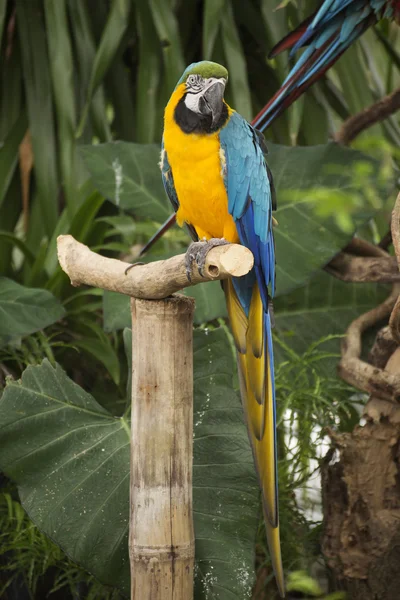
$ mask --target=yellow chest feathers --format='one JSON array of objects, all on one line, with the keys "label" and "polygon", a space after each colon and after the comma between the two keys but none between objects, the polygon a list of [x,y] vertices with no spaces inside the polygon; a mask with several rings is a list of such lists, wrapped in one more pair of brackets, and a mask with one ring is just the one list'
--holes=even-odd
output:
[{"label": "yellow chest feathers", "polygon": [[174,112],[177,101],[182,95],[182,91],[179,86],[172,96],[165,111],[164,146],[172,172],[175,187],[180,207],[177,213],[177,219],[180,226],[184,222],[192,224],[195,228],[200,238],[224,237],[230,241],[237,241],[236,228],[232,218],[228,212],[228,200],[224,182],[225,156],[220,144],[218,133],[206,134],[184,133],[174,120]]}]

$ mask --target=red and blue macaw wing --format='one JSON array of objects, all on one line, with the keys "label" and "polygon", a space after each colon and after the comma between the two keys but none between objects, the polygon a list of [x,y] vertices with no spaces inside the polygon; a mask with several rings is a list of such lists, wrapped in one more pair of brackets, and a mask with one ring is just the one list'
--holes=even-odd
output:
[{"label": "red and blue macaw wing", "polygon": [[254,120],[254,126],[261,130],[265,128],[330,68],[353,42],[367,29],[378,20],[383,17],[392,18],[394,14],[393,3],[387,0],[324,0],[319,9],[276,45],[270,53],[270,57],[274,57],[281,52],[290,48],[291,57],[299,48],[306,48],[292,69],[279,90]]},{"label": "red and blue macaw wing", "polygon": [[237,350],[242,399],[249,435],[262,492],[269,548],[279,590],[284,596],[284,584],[279,535],[277,472],[276,417],[270,298],[273,294],[275,281],[275,255],[272,225],[272,211],[274,204],[274,190],[271,176],[266,164],[259,134],[237,113],[233,111],[227,124],[220,132],[220,141],[224,156],[223,164],[225,185],[227,190],[229,211],[235,221],[240,242],[251,250],[254,256],[254,269],[246,276],[225,281],[224,287],[231,326]]}]

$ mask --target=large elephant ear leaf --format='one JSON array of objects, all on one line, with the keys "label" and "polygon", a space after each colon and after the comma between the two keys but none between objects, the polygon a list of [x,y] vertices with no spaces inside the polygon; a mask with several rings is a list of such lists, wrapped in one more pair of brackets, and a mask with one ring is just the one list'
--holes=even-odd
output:
[{"label": "large elephant ear leaf", "polygon": [[[59,366],[54,367],[46,360],[39,366],[30,366],[23,373],[21,381],[9,381],[0,403],[0,468],[17,483],[21,501],[28,514],[38,527],[60,545],[73,560],[82,565],[102,582],[117,587],[128,595],[130,572],[128,552],[130,424],[126,417],[116,418],[99,405],[94,398],[71,380]],[[232,350],[224,329],[210,331],[198,330],[194,336],[194,384],[195,388],[193,497],[196,540],[196,568],[195,599],[202,600],[207,597],[226,600],[250,598],[254,560],[254,542],[258,519],[259,494],[239,398],[232,386],[234,368]]]},{"label": "large elephant ear leaf", "polygon": [[21,285],[12,280],[4,277],[0,277],[0,346],[5,344],[17,338],[27,335],[44,328],[52,324],[64,316],[65,312],[59,301],[48,291],[43,289],[29,288]]},{"label": "large elephant ear leaf", "polygon": [[348,243],[359,226],[374,215],[383,205],[383,199],[388,197],[388,188],[395,181],[390,177],[383,177],[380,163],[361,152],[349,149],[334,143],[307,147],[287,147],[268,143],[269,153],[266,158],[272,173],[277,192],[278,206],[275,216],[278,223],[274,230],[276,245],[277,295],[282,295],[306,283],[314,273],[322,267]]},{"label": "large elephant ear leaf", "polygon": [[[351,322],[362,314],[370,310],[383,301],[390,291],[384,285],[351,283],[341,281],[324,272],[319,272],[307,285],[284,296],[277,298],[274,303],[275,325],[275,335],[296,353],[300,355],[305,352],[314,344],[325,338],[329,338],[323,349],[331,353],[330,359],[323,363],[327,368],[327,374],[335,373],[340,353],[340,336],[344,335]],[[277,364],[288,358],[277,343],[274,354]]]},{"label": "large elephant ear leaf", "polygon": [[259,504],[259,490],[239,396],[232,388],[235,367],[232,350],[225,331],[221,328],[213,331],[197,330],[194,336],[194,382],[195,400],[194,411],[194,463],[193,480],[194,512],[196,543],[196,564],[195,599],[216,598],[225,600],[250,598],[254,577],[254,541],[258,524]]},{"label": "large elephant ear leaf", "polygon": [[161,222],[169,216],[171,209],[163,187],[160,171],[158,167],[160,156],[160,147],[155,144],[139,144],[123,142],[112,142],[98,145],[82,146],[80,150],[86,165],[98,190],[107,198],[123,209],[131,212],[136,216],[144,218],[150,218]]}]

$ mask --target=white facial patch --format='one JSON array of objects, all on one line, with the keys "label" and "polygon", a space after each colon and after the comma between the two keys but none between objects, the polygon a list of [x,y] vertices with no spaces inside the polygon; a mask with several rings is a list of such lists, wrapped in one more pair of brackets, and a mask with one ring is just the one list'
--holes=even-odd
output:
[{"label": "white facial patch", "polygon": [[196,113],[199,113],[199,101],[201,96],[203,92],[202,93],[202,90],[197,93],[190,92],[192,93],[186,95],[184,102],[187,108]]},{"label": "white facial patch", "polygon": [[225,87],[226,80],[223,78],[216,78],[212,77],[205,80],[199,76],[191,75],[188,79],[186,83],[187,90],[184,102],[186,107],[192,111],[199,114],[201,112],[199,108],[199,103],[200,99],[211,86],[218,81],[223,83]]}]

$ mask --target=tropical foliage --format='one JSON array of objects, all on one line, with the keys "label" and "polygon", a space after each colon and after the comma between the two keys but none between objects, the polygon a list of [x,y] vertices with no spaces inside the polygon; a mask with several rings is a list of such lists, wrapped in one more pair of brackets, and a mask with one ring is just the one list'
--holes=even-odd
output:
[{"label": "tropical foliage", "polygon": [[[0,404],[0,467],[7,477],[0,482],[1,557],[0,594],[13,599],[24,589],[38,599],[51,591],[53,597],[117,598],[128,591],[127,533],[130,325],[127,298],[97,289],[73,289],[57,263],[56,238],[66,232],[98,252],[130,260],[170,212],[157,167],[164,104],[186,64],[206,57],[227,65],[230,73],[228,101],[247,118],[254,116],[278,87],[288,70],[287,57],[268,62],[267,51],[312,9],[316,2],[261,0],[177,0],[0,0],[0,387],[5,389]],[[400,84],[400,57],[396,52],[400,30],[382,22],[344,55],[330,73],[266,132],[270,148],[269,161],[278,190],[276,336],[277,391],[280,416],[280,478],[283,551],[287,570],[307,570],[320,555],[318,540],[321,515],[311,507],[310,482],[320,458],[324,426],[348,429],[358,418],[351,391],[335,377],[338,337],[356,315],[375,305],[385,292],[376,287],[341,284],[321,269],[350,239],[356,230],[374,241],[386,232],[393,194],[395,146],[400,146],[400,127],[394,116],[361,137],[358,151],[342,148],[328,141],[343,120]],[[222,294],[217,284],[206,284],[186,291],[196,297],[195,368],[195,440],[196,598],[249,598],[253,584],[255,551],[262,590],[269,589],[271,575],[259,514],[259,496],[238,398],[233,351]],[[167,256],[186,247],[186,234],[177,228],[169,232],[147,257]],[[313,595],[312,585],[295,576],[292,585]],[[227,563],[217,559],[227,552]]]}]

